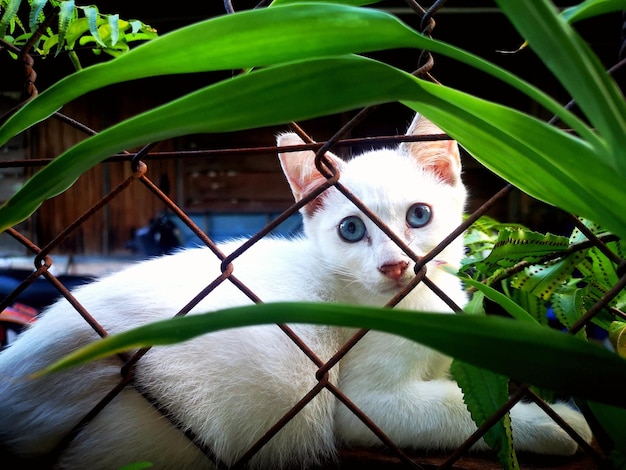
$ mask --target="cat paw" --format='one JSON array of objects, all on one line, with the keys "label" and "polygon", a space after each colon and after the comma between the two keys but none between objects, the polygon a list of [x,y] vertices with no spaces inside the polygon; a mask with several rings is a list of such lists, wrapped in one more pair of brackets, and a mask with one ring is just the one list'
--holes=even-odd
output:
[{"label": "cat paw", "polygon": [[[536,405],[522,403],[512,409],[511,414],[513,425],[513,439],[515,447],[519,450],[542,454],[569,456],[575,454],[578,448],[578,444],[553,420]],[[550,405],[572,428],[585,442],[590,443],[592,439],[592,432],[582,414],[564,403]]]}]

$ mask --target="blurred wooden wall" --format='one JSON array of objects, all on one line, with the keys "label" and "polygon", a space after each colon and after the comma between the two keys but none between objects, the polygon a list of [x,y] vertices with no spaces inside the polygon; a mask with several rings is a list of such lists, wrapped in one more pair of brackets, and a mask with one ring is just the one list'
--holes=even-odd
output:
[{"label": "blurred wooden wall", "polygon": [[[146,176],[156,185],[165,180],[169,183],[169,197],[185,210],[195,214],[267,212],[285,209],[292,201],[291,194],[282,173],[275,154],[233,156],[145,159],[148,168]],[[98,254],[123,253],[135,230],[147,224],[151,218],[166,207],[142,183],[135,182],[77,228],[74,234],[59,246],[61,252],[79,254]],[[36,242],[42,247],[132,174],[130,161],[115,161],[100,164],[89,170],[66,192],[45,202],[30,222]],[[70,104],[62,110],[64,114],[96,131],[100,131],[111,125],[159,103],[150,99],[150,92],[129,86],[92,94]],[[30,159],[54,158],[86,137],[84,133],[57,119],[51,118],[36,126],[27,133],[25,155]],[[269,130],[218,136],[192,136],[161,142],[152,150],[158,152],[274,145],[274,134]]]}]

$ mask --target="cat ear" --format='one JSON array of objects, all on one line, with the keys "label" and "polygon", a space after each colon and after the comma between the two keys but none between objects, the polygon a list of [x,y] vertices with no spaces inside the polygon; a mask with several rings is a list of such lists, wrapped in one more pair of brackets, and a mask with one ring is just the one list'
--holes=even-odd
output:
[{"label": "cat ear", "polygon": [[[302,151],[288,152],[282,152],[278,154],[283,171],[289,184],[294,197],[297,202],[318,186],[326,181],[326,177],[319,172],[315,164],[315,152],[307,150]],[[305,143],[296,133],[286,133],[277,136],[277,146],[282,147],[297,145],[301,145]],[[304,213],[309,216],[323,205],[324,194],[323,194],[305,206]],[[339,170],[342,166],[342,160],[328,151],[325,156],[331,161],[334,166]]]},{"label": "cat ear", "polygon": [[[417,161],[419,165],[432,172],[439,177],[441,181],[451,185],[455,185],[461,183],[461,164],[459,148],[457,142],[453,140],[441,140],[437,141],[408,142],[402,144],[402,150]],[[417,114],[411,124],[407,131],[407,135],[418,135],[441,134],[445,133],[440,128],[424,117]]]}]

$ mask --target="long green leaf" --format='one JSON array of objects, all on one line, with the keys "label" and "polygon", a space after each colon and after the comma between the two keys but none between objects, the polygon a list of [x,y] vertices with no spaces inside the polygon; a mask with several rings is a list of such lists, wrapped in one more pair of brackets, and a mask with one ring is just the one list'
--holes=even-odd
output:
[{"label": "long green leaf", "polygon": [[[579,287],[570,284],[562,287],[551,296],[550,300],[554,313],[561,324],[567,328],[569,328],[575,324],[585,312],[583,301],[589,289],[588,287]],[[583,329],[579,334],[583,337],[586,337],[586,333]]]},{"label": "long green leaf", "polygon": [[602,165],[597,154],[584,142],[526,115],[442,86],[423,81],[387,65],[367,59],[351,56],[288,64],[268,68],[211,86],[119,124],[74,146],[32,177],[15,195],[0,208],[0,230],[4,230],[32,214],[43,201],[67,189],[84,171],[111,155],[127,148],[180,135],[205,132],[223,132],[283,123],[361,107],[370,104],[401,100],[439,125],[486,165],[533,196],[593,220],[618,234],[626,235],[626,215],[620,208],[625,197],[623,181],[613,170]]},{"label": "long green leaf", "polygon": [[30,126],[44,119],[70,101],[90,91],[118,82],[159,75],[248,68],[340,54],[368,52],[392,48],[413,48],[428,49],[443,54],[484,71],[520,90],[549,111],[557,115],[595,148],[600,149],[604,145],[587,126],[544,93],[501,68],[459,49],[423,36],[401,23],[397,18],[384,12],[370,9],[320,3],[316,4],[297,4],[243,12],[216,18],[180,29],[141,45],[115,60],[89,67],[61,80],[35,98],[0,126],[0,145]]},{"label": "long green leaf", "polygon": [[608,13],[619,12],[626,9],[626,2],[623,0],[585,0],[581,4],[569,7],[562,11],[561,16],[566,20],[571,23]]},{"label": "long green leaf", "polygon": [[[392,16],[378,11],[337,5],[309,4],[305,5],[291,5],[243,12],[215,18],[177,30],[141,45],[113,61],[100,63],[64,78],[26,105],[0,128],[0,144],[31,125],[45,118],[68,102],[88,92],[111,84],[150,76],[248,68],[268,65],[311,57],[385,49],[412,42],[414,33]],[[342,27],[328,28],[329,18]],[[86,23],[79,31],[82,35],[89,27]],[[366,30],[377,31],[376,35],[362,33]]]},{"label": "long green leaf", "polygon": [[[546,0],[518,1],[498,0],[498,4],[532,48],[568,91],[600,135],[608,141],[607,154],[614,168],[620,173],[622,178],[626,177],[626,152],[623,144],[626,133],[626,102],[614,81],[610,78],[597,58],[566,21],[561,18],[555,13],[553,5]],[[622,2],[625,9],[626,2]]]},{"label": "long green leaf", "polygon": [[[4,230],[33,213],[45,199],[52,197],[67,189],[85,171],[109,156],[124,149],[181,135],[205,132],[224,132],[284,123],[347,110],[371,104],[398,100],[416,79],[393,68],[371,60],[353,56],[289,64],[264,69],[216,84],[118,124],[74,146],[37,173],[11,198],[0,207],[0,230]],[[371,87],[371,79],[375,79],[381,86]]]},{"label": "long green leaf", "polygon": [[127,350],[146,346],[174,344],[191,339],[199,335],[222,329],[269,323],[307,323],[369,328],[403,336],[479,367],[483,367],[521,382],[544,387],[560,392],[622,407],[626,406],[622,385],[626,379],[626,361],[602,347],[582,341],[569,335],[528,323],[496,317],[436,314],[346,305],[295,303],[278,303],[238,307],[205,314],[180,317],[153,323],[96,341],[34,375],[39,376]]},{"label": "long green leaf", "polygon": [[461,278],[463,282],[483,293],[486,297],[499,305],[514,318],[519,321],[528,322],[533,324],[537,324],[537,321],[527,312],[510,298],[491,287],[473,279],[465,278]]}]

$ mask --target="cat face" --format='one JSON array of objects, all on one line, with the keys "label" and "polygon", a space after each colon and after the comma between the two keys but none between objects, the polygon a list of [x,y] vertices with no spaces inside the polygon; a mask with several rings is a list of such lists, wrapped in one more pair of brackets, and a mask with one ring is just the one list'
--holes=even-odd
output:
[{"label": "cat face", "polygon": [[[456,144],[445,141],[433,143],[428,142],[406,145],[394,150],[385,149],[367,152],[345,163],[330,153],[326,156],[339,172],[339,182],[360,200],[411,250],[407,254],[368,217],[334,187],[327,190],[314,201],[303,208],[305,231],[308,237],[316,243],[322,268],[330,270],[354,298],[386,297],[387,300],[404,287],[414,276],[414,257],[426,254],[460,224],[465,198],[465,190],[460,181],[460,166]],[[326,180],[315,167],[313,151],[282,153],[279,158],[297,201]],[[438,254],[437,261],[458,265],[463,252],[459,241]],[[279,145],[295,145],[303,143],[295,134],[286,134],[278,138]],[[441,133],[429,123],[428,133]],[[421,132],[415,120],[410,130]]]}]

